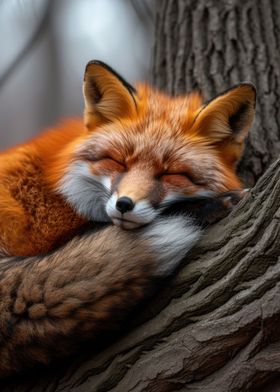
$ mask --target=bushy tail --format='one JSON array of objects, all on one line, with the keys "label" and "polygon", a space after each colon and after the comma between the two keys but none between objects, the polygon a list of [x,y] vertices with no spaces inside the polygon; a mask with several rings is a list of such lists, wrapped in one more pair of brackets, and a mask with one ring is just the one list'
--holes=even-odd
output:
[{"label": "bushy tail", "polygon": [[97,232],[90,233],[80,238],[75,238],[64,247],[47,256],[22,259],[8,258],[0,260],[0,290],[1,294],[0,311],[0,376],[4,376],[38,364],[47,364],[56,358],[65,356],[77,349],[82,341],[96,338],[98,333],[114,328],[118,328],[121,322],[136,305],[149,294],[154,278],[168,275],[176,268],[181,260],[198,239],[200,235],[199,229],[193,225],[189,218],[177,216],[173,217],[159,218],[147,227],[134,231],[125,231],[117,227],[111,226]]}]

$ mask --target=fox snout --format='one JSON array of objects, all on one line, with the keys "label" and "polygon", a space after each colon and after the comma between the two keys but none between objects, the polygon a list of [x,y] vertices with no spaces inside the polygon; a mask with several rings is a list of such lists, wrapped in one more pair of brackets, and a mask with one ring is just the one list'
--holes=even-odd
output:
[{"label": "fox snout", "polygon": [[152,205],[148,199],[142,199],[137,201],[128,196],[118,196],[117,193],[114,193],[107,202],[106,207],[106,212],[109,217],[115,225],[120,226],[125,229],[133,229],[149,223],[155,218],[158,213],[156,209]]},{"label": "fox snout", "polygon": [[[106,212],[107,214],[114,224],[126,229],[133,229],[149,223],[155,218],[158,213],[156,207],[160,200],[155,194],[155,188],[159,187],[158,182],[154,180],[149,170],[136,167],[122,175],[118,183],[112,186],[113,193],[106,205]],[[152,194],[154,195],[152,204]]]},{"label": "fox snout", "polygon": [[118,198],[116,202],[116,209],[122,213],[123,214],[134,209],[135,204],[131,198],[124,196],[119,198]]}]

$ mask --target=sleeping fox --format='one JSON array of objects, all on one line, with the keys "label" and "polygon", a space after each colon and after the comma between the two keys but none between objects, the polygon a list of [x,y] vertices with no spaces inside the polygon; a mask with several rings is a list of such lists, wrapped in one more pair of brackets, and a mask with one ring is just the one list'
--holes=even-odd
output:
[{"label": "sleeping fox", "polygon": [[223,192],[242,189],[242,185],[236,174],[236,165],[243,151],[244,140],[253,121],[256,96],[255,88],[249,83],[240,84],[226,91],[205,105],[198,93],[175,97],[168,96],[147,85],[140,84],[135,89],[107,65],[99,61],[91,61],[86,66],[83,89],[85,105],[84,120],[69,120],[26,143],[0,153],[0,253],[4,255],[30,256],[49,252],[62,244],[88,226],[89,222],[110,222],[124,229],[134,229],[152,222],[167,205],[181,198],[185,199],[219,194]]},{"label": "sleeping fox", "polygon": [[108,66],[94,60],[86,66],[84,85],[85,109],[84,120],[70,120],[28,142],[0,154],[0,250],[1,254],[26,256],[50,252],[93,223],[112,222],[104,228],[73,239],[62,248],[50,254],[24,259],[6,257],[0,259],[0,338],[0,378],[39,365],[46,365],[77,351],[83,342],[99,342],[101,336],[121,327],[135,307],[154,293],[158,279],[166,278],[177,268],[184,256],[200,238],[200,226],[226,214],[243,194],[241,184],[236,174],[235,166],[242,152],[244,140],[253,120],[256,90],[249,84],[242,84],[227,91],[205,105],[198,94],[172,98],[146,85],[139,85],[136,90]]}]

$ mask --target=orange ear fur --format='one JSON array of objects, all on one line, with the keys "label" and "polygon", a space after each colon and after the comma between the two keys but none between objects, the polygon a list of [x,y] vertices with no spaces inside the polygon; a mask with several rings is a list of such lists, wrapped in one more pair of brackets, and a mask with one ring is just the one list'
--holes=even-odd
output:
[{"label": "orange ear fur", "polygon": [[252,124],[255,112],[256,91],[254,86],[248,83],[244,83],[232,88],[219,96],[218,96],[205,105],[198,114],[195,121],[195,126],[198,132],[209,139],[210,142],[218,142],[228,137],[232,137],[237,142],[242,142]]},{"label": "orange ear fur", "polygon": [[240,156],[243,150],[244,140],[253,122],[255,112],[256,92],[255,87],[249,83],[244,83],[230,89],[213,99],[201,109],[197,115],[193,125],[193,130],[197,135],[202,136],[207,144],[212,145],[220,145],[223,152],[227,152],[227,159],[229,163],[236,163]]},{"label": "orange ear fur", "polygon": [[136,90],[130,85],[119,75],[107,65],[99,61],[92,61],[87,64],[84,79],[83,90],[85,105],[85,111],[84,113],[85,123],[88,128],[92,128],[97,125],[103,122],[110,122],[119,119],[131,117],[137,113],[137,101]]}]

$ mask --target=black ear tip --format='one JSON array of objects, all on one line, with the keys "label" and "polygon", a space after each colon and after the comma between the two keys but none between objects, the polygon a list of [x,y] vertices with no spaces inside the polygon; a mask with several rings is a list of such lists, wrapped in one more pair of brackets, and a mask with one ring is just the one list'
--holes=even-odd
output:
[{"label": "black ear tip", "polygon": [[238,86],[242,87],[249,88],[253,94],[254,98],[255,103],[256,102],[257,92],[256,88],[254,84],[250,82],[243,82]]},{"label": "black ear tip", "polygon": [[91,60],[86,64],[85,71],[85,75],[88,72],[89,68],[93,65],[99,65],[105,68],[109,67],[107,66],[108,65],[103,62],[99,60]]},{"label": "black ear tip", "polygon": [[240,83],[235,87],[244,88],[247,90],[248,93],[248,88],[252,94],[251,101],[252,103],[253,101],[253,106],[255,109],[256,105],[257,91],[255,86],[252,82],[247,82],[247,81]]},{"label": "black ear tip", "polygon": [[108,66],[107,64],[99,60],[91,60],[87,63],[86,68],[86,69],[92,65],[99,65],[104,67],[105,68],[109,67]]},{"label": "black ear tip", "polygon": [[242,86],[249,87],[255,94],[256,96],[257,92],[256,87],[252,82],[248,82],[246,81],[241,83],[240,82],[240,86]]},{"label": "black ear tip", "polygon": [[118,78],[120,82],[124,85],[124,87],[128,89],[131,94],[136,94],[136,89],[131,85],[117,72],[107,64],[102,61],[98,60],[92,60],[88,62],[85,69],[84,79],[85,81],[85,77],[89,69],[92,65],[96,65],[101,67],[113,75],[117,78]]}]

